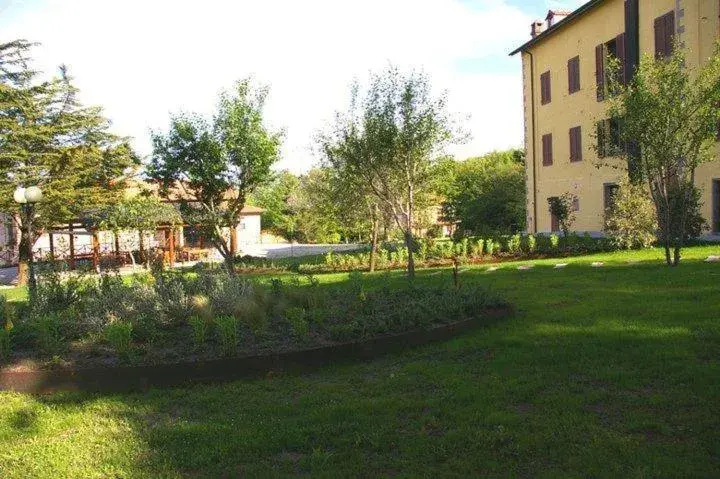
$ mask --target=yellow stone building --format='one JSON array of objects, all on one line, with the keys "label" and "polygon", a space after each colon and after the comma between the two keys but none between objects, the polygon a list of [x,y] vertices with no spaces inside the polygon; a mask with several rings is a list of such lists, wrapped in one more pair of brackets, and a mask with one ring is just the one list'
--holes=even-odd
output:
[{"label": "yellow stone building", "polygon": [[[688,52],[687,61],[693,66],[699,65],[713,54],[715,43],[720,35],[720,0],[591,0],[573,12],[549,11],[545,21],[535,21],[531,26],[531,39],[510,54],[521,54],[523,75],[527,190],[527,227],[529,232],[548,232],[558,228],[549,211],[547,199],[568,192],[577,196],[574,229],[581,232],[599,232],[603,230],[605,208],[625,170],[606,166],[598,168],[598,154],[594,145],[598,140],[598,123],[605,120],[607,107],[604,97],[605,80],[604,71],[606,55],[614,55],[624,63],[626,76],[631,76],[642,54],[666,55],[676,37],[684,44]],[[713,233],[718,234],[720,223],[720,160],[700,166],[696,174],[696,184],[702,191],[702,213]],[[612,138],[613,125],[608,120],[603,131],[608,138]],[[618,159],[617,166],[623,167],[624,163]],[[716,156],[720,159],[720,144]]]}]

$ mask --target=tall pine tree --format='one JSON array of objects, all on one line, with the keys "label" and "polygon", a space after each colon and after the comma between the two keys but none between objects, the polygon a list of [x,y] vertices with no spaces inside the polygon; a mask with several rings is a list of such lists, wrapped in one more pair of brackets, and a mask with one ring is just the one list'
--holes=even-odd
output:
[{"label": "tall pine tree", "polygon": [[[13,199],[13,192],[19,186],[39,186],[43,191],[44,200],[36,206],[37,215],[33,221],[34,239],[46,228],[81,217],[85,211],[118,200],[124,187],[123,174],[139,162],[126,140],[109,132],[110,124],[99,107],[81,105],[77,97],[78,89],[74,87],[65,67],[61,66],[57,75],[44,80],[40,73],[31,67],[31,50],[36,45],[22,39],[0,44],[0,209],[21,227],[22,217],[19,206]],[[20,282],[24,280],[24,265],[27,260],[27,237],[24,228],[20,228]]]}]

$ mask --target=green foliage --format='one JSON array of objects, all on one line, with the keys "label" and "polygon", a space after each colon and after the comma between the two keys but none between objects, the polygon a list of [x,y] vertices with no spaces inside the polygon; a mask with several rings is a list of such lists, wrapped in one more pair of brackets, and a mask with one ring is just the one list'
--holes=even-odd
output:
[{"label": "green foliage", "polygon": [[228,315],[224,316],[219,316],[215,318],[215,323],[216,329],[223,353],[228,356],[232,355],[236,352],[239,338],[238,335],[238,321],[236,317]]},{"label": "green foliage", "polygon": [[153,133],[153,153],[148,169],[149,176],[160,183],[162,194],[167,197],[171,195],[176,197],[185,221],[197,225],[213,242],[224,258],[229,269],[234,270],[231,246],[223,234],[223,228],[229,227],[234,228],[239,224],[241,211],[251,193],[272,179],[271,166],[278,160],[281,134],[269,131],[263,124],[263,110],[268,90],[264,88],[254,89],[248,79],[236,83],[233,91],[221,92],[218,108],[211,124],[198,115],[177,115],[172,118],[168,134]]},{"label": "green foliage", "polygon": [[[144,235],[149,233],[154,234],[157,228],[162,225],[173,228],[183,225],[183,219],[175,206],[164,201],[146,192],[137,195],[97,209],[88,213],[85,219],[86,227],[93,227],[103,230],[108,230],[116,232],[125,231],[130,231]],[[146,249],[140,252],[146,259],[150,259],[150,242],[141,241],[140,246]]]},{"label": "green foliage", "polygon": [[208,332],[210,328],[210,323],[205,317],[199,316],[194,315],[189,318],[188,322],[191,328],[192,332],[193,341],[196,347],[201,347],[205,345],[207,338]]},{"label": "green foliage", "polygon": [[471,242],[470,252],[472,257],[477,258],[481,258],[484,252],[485,240],[478,238]]},{"label": "green foliage", "polygon": [[646,187],[641,184],[634,184],[627,181],[621,183],[613,198],[613,204],[606,212],[605,231],[613,244],[619,248],[628,249],[640,247],[650,247],[656,240],[658,227],[655,207]]},{"label": "green foliage", "polygon": [[521,253],[522,238],[520,234],[516,234],[509,237],[507,243],[507,252],[513,255],[517,255]]},{"label": "green foliage", "polygon": [[[41,80],[39,72],[32,70],[31,50],[35,45],[22,40],[16,40],[0,44],[0,153],[0,210],[8,214],[19,214],[19,205],[13,201],[13,191],[19,186],[37,185],[43,189],[43,201],[35,206],[37,215],[33,222],[37,232],[61,222],[80,217],[84,212],[115,201],[119,198],[125,183],[119,180],[127,168],[140,164],[126,140],[109,133],[110,122],[102,116],[101,108],[82,105],[78,99],[78,91],[64,66],[60,67],[57,76]],[[25,228],[21,228],[22,243],[27,241]],[[21,248],[21,260],[25,259],[25,250]]]},{"label": "green foliage", "polygon": [[61,352],[65,348],[66,339],[64,332],[64,327],[66,323],[63,313],[58,312],[52,312],[35,319],[34,323],[37,345],[41,353],[48,356],[51,356]]},{"label": "green foliage", "polygon": [[457,162],[453,173],[451,185],[443,187],[439,192],[444,196],[443,213],[446,220],[459,222],[458,228],[466,234],[477,235],[491,235],[514,234],[524,229],[526,214],[525,173],[523,163],[516,160],[518,149],[499,152],[492,152],[482,157],[470,158],[462,162]]},{"label": "green foliage", "polygon": [[320,136],[320,144],[327,160],[341,176],[353,179],[355,184],[362,185],[362,191],[375,197],[376,203],[389,207],[403,235],[408,252],[408,277],[414,277],[413,232],[418,205],[422,202],[423,192],[427,194],[431,183],[432,165],[442,156],[445,146],[455,138],[447,108],[446,94],[434,98],[427,75],[414,73],[404,74],[392,67],[381,74],[374,75],[365,94],[361,96],[359,88],[353,88],[352,108],[346,115],[338,115],[334,131]]},{"label": "green foliage", "polygon": [[670,58],[656,58],[649,54],[643,55],[638,68],[631,81],[625,84],[617,78],[613,78],[609,110],[611,117],[622,118],[619,129],[620,139],[634,146],[628,150],[627,157],[630,177],[633,181],[646,183],[656,210],[661,238],[668,265],[678,265],[681,251],[689,235],[694,235],[699,228],[697,209],[697,193],[694,184],[694,174],[697,167],[715,158],[717,126],[720,121],[720,51],[720,43],[716,44],[714,52],[696,68],[693,61],[686,61],[686,51],[683,44],[677,40]]},{"label": "green foliage", "polygon": [[558,197],[552,197],[548,198],[548,202],[551,215],[556,217],[563,235],[567,236],[571,227],[574,222],[575,218],[573,206],[576,197],[570,193],[567,192]]},{"label": "green foliage", "polygon": [[548,236],[549,240],[549,243],[552,250],[554,251],[558,250],[560,238],[559,240],[559,236],[553,233]]},{"label": "green foliage", "polygon": [[309,323],[307,319],[307,313],[302,307],[293,307],[287,309],[285,312],[285,318],[292,328],[293,335],[297,338],[302,338],[308,335],[309,331]]},{"label": "green foliage", "polygon": [[129,353],[131,349],[131,344],[133,327],[131,322],[117,320],[109,323],[105,328],[105,338],[119,356],[126,357]]},{"label": "green foliage", "polygon": [[485,240],[485,252],[488,256],[492,256],[495,252],[497,245],[493,239],[492,238],[488,238],[486,239]]},{"label": "green foliage", "polygon": [[259,186],[252,196],[251,203],[264,209],[261,218],[263,228],[288,239],[295,239],[295,233],[298,229],[296,216],[296,209],[294,203],[300,187],[300,179],[286,169],[273,175],[272,180]]},{"label": "green foliage", "polygon": [[3,360],[9,357],[12,349],[11,336],[14,325],[12,319],[12,311],[5,296],[0,296],[0,360]]},{"label": "green foliage", "polygon": [[537,240],[534,234],[529,234],[523,237],[522,248],[524,252],[528,254],[532,254],[536,252],[537,248]]}]

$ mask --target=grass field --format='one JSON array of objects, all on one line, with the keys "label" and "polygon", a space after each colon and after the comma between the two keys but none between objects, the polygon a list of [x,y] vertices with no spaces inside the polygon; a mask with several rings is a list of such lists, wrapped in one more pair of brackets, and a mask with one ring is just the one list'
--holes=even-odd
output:
[{"label": "grass field", "polygon": [[[688,248],[683,265],[673,269],[663,266],[659,250],[538,261],[530,271],[517,271],[518,263],[504,263],[497,272],[471,267],[461,273],[461,281],[488,284],[515,305],[518,313],[499,324],[438,344],[360,364],[340,364],[300,376],[274,375],[258,380],[125,395],[60,394],[42,397],[0,392],[0,477],[137,477],[278,476],[302,473],[324,476],[464,476],[469,475],[555,477],[720,477],[720,265],[700,261],[720,247]],[[421,270],[418,281],[451,281],[448,269]],[[368,284],[404,280],[399,273],[366,275]],[[324,283],[344,282],[346,274],[319,276]],[[556,262],[571,263],[564,270],[551,269]],[[592,261],[605,261],[603,268],[590,267]]]}]

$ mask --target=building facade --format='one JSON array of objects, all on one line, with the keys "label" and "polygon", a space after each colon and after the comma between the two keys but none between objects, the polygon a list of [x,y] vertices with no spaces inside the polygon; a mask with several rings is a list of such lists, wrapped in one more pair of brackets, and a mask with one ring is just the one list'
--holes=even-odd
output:
[{"label": "building facade", "polygon": [[[720,36],[720,0],[591,0],[573,12],[550,11],[545,21],[536,21],[530,26],[531,39],[510,54],[521,54],[523,80],[527,192],[528,232],[550,232],[559,229],[549,210],[548,199],[570,193],[576,197],[574,230],[582,232],[599,232],[603,230],[605,210],[610,203],[618,183],[627,172],[625,160],[604,158],[604,166],[598,167],[599,157],[606,154],[603,147],[597,148],[599,138],[603,145],[612,143],[614,125],[607,117],[605,67],[608,54],[623,62],[626,79],[632,75],[642,54],[667,55],[676,38],[687,48],[687,62],[694,67],[701,65],[713,54],[715,43]],[[702,213],[713,233],[718,234],[720,227],[720,143],[717,147],[717,160],[703,165],[696,171],[696,184],[702,192]]]}]

